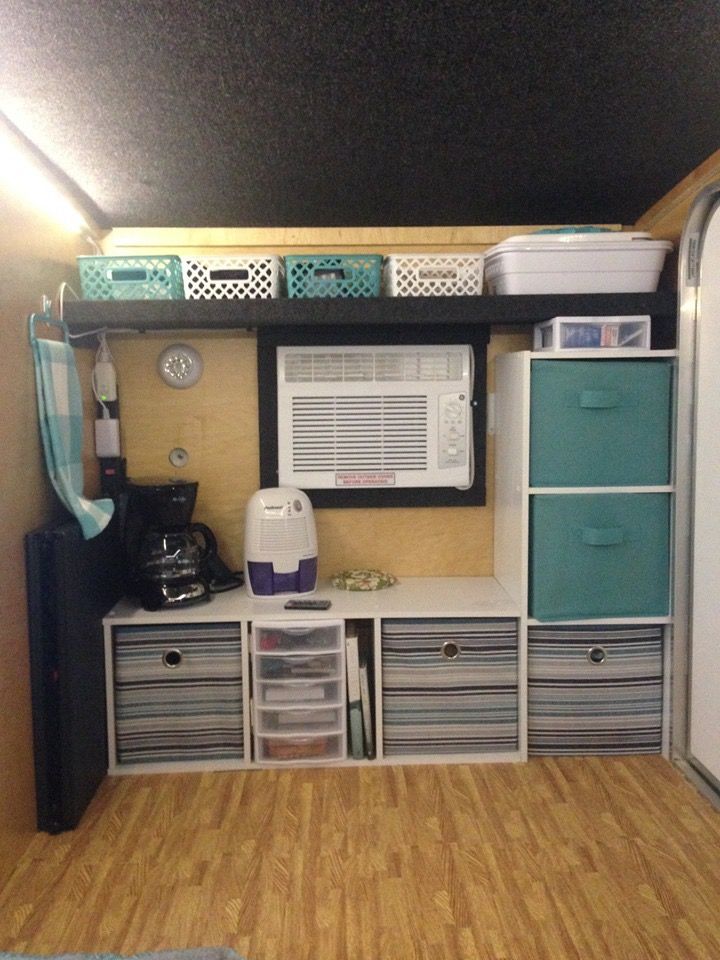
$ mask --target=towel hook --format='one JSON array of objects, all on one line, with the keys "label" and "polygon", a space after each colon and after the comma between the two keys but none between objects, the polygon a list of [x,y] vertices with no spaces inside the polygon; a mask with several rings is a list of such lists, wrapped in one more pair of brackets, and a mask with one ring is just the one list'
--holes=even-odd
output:
[{"label": "towel hook", "polygon": [[42,313],[31,313],[28,318],[29,338],[32,345],[37,339],[35,327],[36,323],[43,323],[47,325],[58,327],[62,332],[65,343],[70,343],[69,330],[65,322],[62,318],[54,318],[52,314],[52,302],[45,294],[42,299]]}]

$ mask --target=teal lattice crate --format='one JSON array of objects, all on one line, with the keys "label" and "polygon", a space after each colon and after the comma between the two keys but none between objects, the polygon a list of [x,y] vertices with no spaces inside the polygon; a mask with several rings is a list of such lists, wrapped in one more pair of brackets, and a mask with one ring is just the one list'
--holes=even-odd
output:
[{"label": "teal lattice crate", "polygon": [[354,254],[352,255],[315,255],[311,256],[295,255],[285,257],[285,262],[288,296],[292,298],[337,297],[378,297],[380,293],[382,256],[370,254]]},{"label": "teal lattice crate", "polygon": [[171,255],[154,256],[81,256],[77,258],[83,298],[89,300],[172,300],[184,298],[183,276],[180,257]]}]

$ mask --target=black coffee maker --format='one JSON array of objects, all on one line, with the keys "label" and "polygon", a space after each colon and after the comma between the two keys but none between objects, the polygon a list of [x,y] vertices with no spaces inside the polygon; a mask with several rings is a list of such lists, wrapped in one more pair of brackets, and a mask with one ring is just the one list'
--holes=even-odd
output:
[{"label": "black coffee maker", "polygon": [[218,557],[215,535],[205,524],[191,521],[197,494],[198,482],[179,479],[148,478],[128,481],[127,488],[128,493],[125,540],[131,578],[130,591],[137,595],[146,610],[188,605],[209,600],[211,593],[232,588],[242,583],[242,576],[231,572]]}]

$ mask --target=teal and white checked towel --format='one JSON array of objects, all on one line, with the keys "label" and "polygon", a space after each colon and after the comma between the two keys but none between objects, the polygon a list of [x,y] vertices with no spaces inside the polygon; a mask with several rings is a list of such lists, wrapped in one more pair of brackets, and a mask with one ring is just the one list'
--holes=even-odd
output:
[{"label": "teal and white checked towel", "polygon": [[86,540],[98,535],[108,525],[114,510],[112,499],[91,500],[83,496],[84,481],[82,459],[83,424],[80,386],[72,347],[69,343],[37,338],[31,334],[31,341],[34,357],[39,419],[46,464],[51,481],[62,502],[78,520]]}]

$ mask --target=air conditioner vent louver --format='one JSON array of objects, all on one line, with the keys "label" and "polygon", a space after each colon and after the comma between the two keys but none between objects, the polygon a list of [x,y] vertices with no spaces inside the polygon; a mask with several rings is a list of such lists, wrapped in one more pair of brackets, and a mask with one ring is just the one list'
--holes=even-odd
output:
[{"label": "air conditioner vent louver", "polygon": [[459,350],[440,353],[406,352],[352,353],[315,351],[289,354],[285,360],[285,381],[289,383],[382,381],[389,382],[454,381],[461,379],[463,368],[463,353]]},{"label": "air conditioner vent louver", "polygon": [[425,396],[366,397],[362,396],[292,398],[292,458],[294,470],[316,472],[331,470],[388,470],[407,469],[424,470],[427,466],[427,402]]}]

